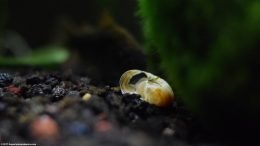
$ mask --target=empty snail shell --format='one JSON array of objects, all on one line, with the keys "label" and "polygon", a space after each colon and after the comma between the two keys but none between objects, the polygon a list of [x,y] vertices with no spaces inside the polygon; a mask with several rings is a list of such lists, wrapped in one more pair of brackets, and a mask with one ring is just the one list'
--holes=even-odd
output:
[{"label": "empty snail shell", "polygon": [[174,99],[174,94],[171,87],[170,86],[167,82],[159,77],[147,72],[139,70],[133,69],[134,70],[129,70],[124,73],[123,74],[120,79],[119,83],[122,94],[128,93],[129,94],[139,94],[141,97],[141,99],[151,104],[153,104],[157,106],[166,106],[171,104]]}]

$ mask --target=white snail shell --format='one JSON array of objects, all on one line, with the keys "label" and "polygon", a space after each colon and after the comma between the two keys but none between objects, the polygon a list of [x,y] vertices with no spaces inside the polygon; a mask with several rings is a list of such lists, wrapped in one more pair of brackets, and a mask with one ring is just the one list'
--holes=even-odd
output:
[{"label": "white snail shell", "polygon": [[122,94],[128,93],[129,94],[139,94],[141,97],[141,99],[151,104],[153,104],[157,106],[167,106],[171,104],[174,99],[174,94],[172,89],[168,83],[164,80],[150,73],[144,71],[133,69],[134,70],[129,70],[124,73],[123,74],[120,79],[119,83]]}]

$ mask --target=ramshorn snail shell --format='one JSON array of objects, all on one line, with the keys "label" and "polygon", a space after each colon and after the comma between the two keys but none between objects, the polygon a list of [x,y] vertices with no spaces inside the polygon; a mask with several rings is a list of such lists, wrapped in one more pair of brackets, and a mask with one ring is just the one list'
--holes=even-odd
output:
[{"label": "ramshorn snail shell", "polygon": [[172,89],[168,83],[164,80],[159,77],[147,72],[139,70],[133,69],[134,70],[129,70],[124,73],[123,74],[120,79],[119,83],[122,94],[127,94],[125,93],[132,94],[137,94],[141,96],[141,99],[151,104],[153,104],[157,106],[167,106],[171,104],[174,99],[174,94]]}]

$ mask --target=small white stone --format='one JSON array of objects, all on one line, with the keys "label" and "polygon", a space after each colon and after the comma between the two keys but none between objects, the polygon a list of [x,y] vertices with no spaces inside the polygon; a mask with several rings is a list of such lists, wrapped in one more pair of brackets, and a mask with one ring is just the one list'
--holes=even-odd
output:
[{"label": "small white stone", "polygon": [[167,136],[171,136],[176,132],[172,129],[167,127],[167,128],[164,129],[162,133],[163,135]]},{"label": "small white stone", "polygon": [[88,101],[91,97],[92,95],[89,93],[85,93],[83,97],[82,96],[83,101]]}]

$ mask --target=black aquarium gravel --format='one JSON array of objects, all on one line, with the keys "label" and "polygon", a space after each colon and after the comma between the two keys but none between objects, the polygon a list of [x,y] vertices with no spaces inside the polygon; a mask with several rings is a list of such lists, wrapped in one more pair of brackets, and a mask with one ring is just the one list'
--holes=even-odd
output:
[{"label": "black aquarium gravel", "polygon": [[[175,145],[187,146],[192,145],[207,144],[208,141],[202,140],[206,137],[201,130],[199,125],[193,117],[178,100],[167,107],[162,108],[151,105],[141,100],[138,95],[122,95],[118,87],[104,86],[95,82],[93,83],[89,77],[72,74],[69,75],[64,72],[55,72],[34,70],[34,71],[26,73],[18,71],[10,71],[13,77],[5,73],[1,73],[2,83],[6,79],[5,85],[0,87],[0,141],[12,143],[35,143],[38,145],[104,145],[140,146]],[[83,98],[86,93],[91,98]],[[14,77],[14,82],[11,81]]]}]

